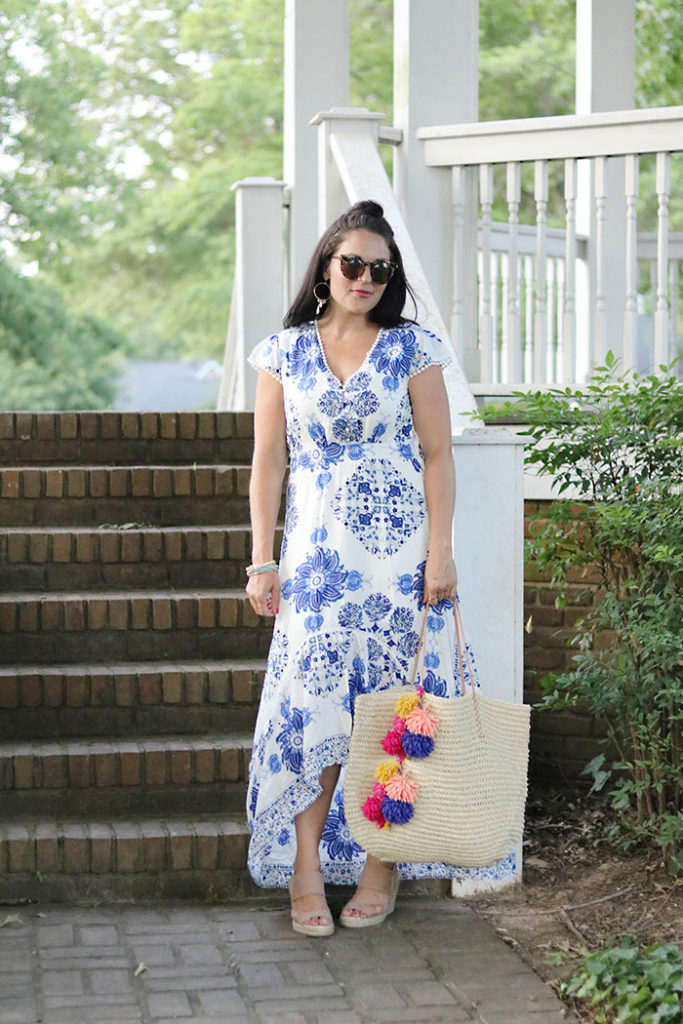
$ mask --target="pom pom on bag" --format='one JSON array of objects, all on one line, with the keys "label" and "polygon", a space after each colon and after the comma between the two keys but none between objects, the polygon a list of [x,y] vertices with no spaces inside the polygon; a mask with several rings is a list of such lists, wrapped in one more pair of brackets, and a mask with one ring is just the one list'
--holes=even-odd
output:
[{"label": "pom pom on bag", "polygon": [[[354,725],[345,780],[344,809],[353,838],[368,852],[382,860],[403,863],[446,863],[466,867],[486,867],[508,856],[522,837],[527,784],[530,707],[477,695],[473,683],[467,688],[463,665],[469,664],[471,681],[473,676],[457,603],[454,607],[462,696],[448,698],[434,697],[414,682],[424,676],[426,613],[410,686],[357,696]],[[383,751],[392,760],[381,760]]]}]

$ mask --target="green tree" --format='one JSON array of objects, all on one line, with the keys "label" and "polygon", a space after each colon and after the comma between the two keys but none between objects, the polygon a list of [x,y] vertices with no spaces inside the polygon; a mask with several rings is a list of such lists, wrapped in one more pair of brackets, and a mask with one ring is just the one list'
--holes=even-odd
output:
[{"label": "green tree", "polygon": [[121,337],[92,316],[75,317],[68,314],[59,293],[48,286],[17,275],[0,262],[0,409],[71,409],[108,407],[113,397],[112,379],[119,361]]},{"label": "green tree", "polygon": [[229,185],[246,174],[281,176],[283,4],[266,0],[244,0],[230,4],[209,0],[200,5],[183,0],[153,4],[134,0],[123,9],[113,4],[111,20],[89,20],[88,44],[106,49],[110,63],[107,77],[101,84],[100,103],[110,104],[109,127],[114,122],[118,140],[138,160],[136,186],[113,220],[100,229],[88,251],[74,249],[71,266],[59,268],[55,276],[81,310],[89,307],[84,275],[98,279],[98,307],[127,335],[131,351],[152,355],[221,355],[229,306],[229,289],[234,243],[234,200]]}]

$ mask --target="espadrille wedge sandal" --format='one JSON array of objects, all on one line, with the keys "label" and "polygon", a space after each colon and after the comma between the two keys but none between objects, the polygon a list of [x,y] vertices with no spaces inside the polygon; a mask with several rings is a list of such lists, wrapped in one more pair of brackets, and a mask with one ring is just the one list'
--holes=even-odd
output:
[{"label": "espadrille wedge sandal", "polygon": [[[323,937],[332,935],[334,931],[334,923],[325,899],[324,882],[320,871],[312,870],[295,872],[292,876],[289,885],[289,889],[292,906],[291,916],[293,930],[299,934],[315,937]],[[321,897],[319,908],[310,910],[296,910],[295,905],[304,896],[316,895]],[[316,919],[320,919],[320,923],[310,923]]]},{"label": "espadrille wedge sandal", "polygon": [[[342,910],[339,922],[344,928],[365,928],[381,924],[394,910],[400,877],[396,866],[373,861],[366,864],[359,880],[357,892]],[[359,899],[358,893],[362,888],[367,894],[366,899]],[[378,904],[385,908],[379,913],[374,912]]]}]

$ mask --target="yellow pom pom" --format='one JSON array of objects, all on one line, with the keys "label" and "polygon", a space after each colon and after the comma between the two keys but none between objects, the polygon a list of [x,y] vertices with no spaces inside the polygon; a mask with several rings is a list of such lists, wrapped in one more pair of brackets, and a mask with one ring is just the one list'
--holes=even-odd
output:
[{"label": "yellow pom pom", "polygon": [[383,761],[378,764],[375,774],[375,776],[380,783],[384,784],[391,779],[398,770],[399,766],[397,761]]},{"label": "yellow pom pom", "polygon": [[396,712],[400,717],[405,718],[419,705],[419,698],[417,692],[409,695],[405,695],[399,698],[396,704]]}]

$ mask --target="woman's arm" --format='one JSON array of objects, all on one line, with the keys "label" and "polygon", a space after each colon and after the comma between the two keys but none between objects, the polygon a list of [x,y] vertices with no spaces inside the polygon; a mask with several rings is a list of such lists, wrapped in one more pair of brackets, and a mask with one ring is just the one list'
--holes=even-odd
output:
[{"label": "woman's arm", "polygon": [[[258,565],[273,560],[275,531],[282,493],[282,485],[287,463],[286,430],[283,391],[281,384],[265,371],[260,371],[258,375],[254,420],[255,441],[249,490],[252,536],[252,562]],[[273,616],[279,607],[280,583],[277,572],[254,574],[248,581],[247,592],[252,606],[259,615]]]},{"label": "woman's arm", "polygon": [[445,597],[454,598],[457,585],[457,577],[452,548],[452,526],[455,497],[455,478],[451,446],[451,429],[448,399],[441,368],[432,365],[409,380],[409,390],[415,427],[425,461],[424,482],[429,521],[429,536],[423,599],[426,604],[435,603]]}]

